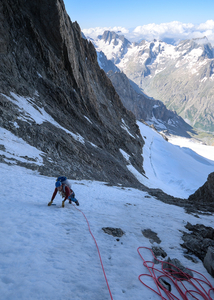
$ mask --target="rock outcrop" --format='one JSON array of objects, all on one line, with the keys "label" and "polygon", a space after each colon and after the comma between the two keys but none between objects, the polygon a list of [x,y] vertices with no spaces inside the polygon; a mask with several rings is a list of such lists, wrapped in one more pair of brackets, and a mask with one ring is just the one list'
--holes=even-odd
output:
[{"label": "rock outcrop", "polygon": [[213,278],[214,276],[214,247],[210,246],[207,251],[206,255],[204,259],[204,263],[203,261],[205,267],[207,270],[212,276]]},{"label": "rock outcrop", "polygon": [[213,228],[204,226],[205,225],[199,224],[193,225],[188,222],[186,226],[185,227],[190,231],[188,232],[184,232],[182,238],[184,242],[181,246],[186,249],[187,249],[188,253],[193,254],[201,260],[203,261],[207,252],[209,246],[214,246],[214,230]]},{"label": "rock outcrop", "polygon": [[207,180],[204,184],[204,185],[199,188],[195,193],[189,196],[188,200],[191,202],[198,203],[203,205],[208,203],[214,206],[214,172],[209,174]]},{"label": "rock outcrop", "polygon": [[214,247],[214,229],[211,227],[207,227],[201,224],[199,224],[193,225],[188,222],[186,226],[185,227],[191,232],[183,232],[183,236],[182,238],[184,242],[181,246],[187,250],[187,255],[193,255],[197,257],[202,261],[203,261],[204,265],[208,271],[213,277],[214,275],[214,257],[213,253]]},{"label": "rock outcrop", "polygon": [[[12,154],[8,157],[8,150],[0,143],[1,150],[4,150],[5,154],[1,152],[0,161],[8,163],[14,163],[37,170],[42,174],[54,176],[65,174],[70,178],[81,179],[93,179],[135,186],[139,186],[139,183],[126,167],[129,162],[142,174],[144,173],[143,166],[142,149],[144,142],[133,114],[124,107],[110,80],[99,66],[97,62],[97,56],[93,44],[82,37],[80,27],[76,22],[72,23],[65,10],[63,0],[32,1],[18,0],[2,0],[0,6],[0,127],[41,151],[43,163],[39,165],[33,160],[21,162],[15,159]],[[120,151],[126,152],[130,158],[128,163]],[[38,119],[32,111],[37,113]]]},{"label": "rock outcrop", "polygon": [[121,237],[126,233],[120,228],[104,227],[103,227],[102,230],[106,233],[115,237]]}]

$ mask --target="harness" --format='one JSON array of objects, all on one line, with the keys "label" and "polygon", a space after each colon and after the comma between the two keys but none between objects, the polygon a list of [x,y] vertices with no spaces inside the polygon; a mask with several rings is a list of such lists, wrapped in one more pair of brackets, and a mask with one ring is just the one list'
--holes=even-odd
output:
[{"label": "harness", "polygon": [[69,192],[70,192],[68,197],[70,197],[70,195],[74,192],[72,191],[71,191],[70,187],[68,185],[64,184],[62,184],[62,190],[60,191],[59,192],[62,198],[65,198],[66,197],[66,193],[65,188],[67,186],[69,190]]}]

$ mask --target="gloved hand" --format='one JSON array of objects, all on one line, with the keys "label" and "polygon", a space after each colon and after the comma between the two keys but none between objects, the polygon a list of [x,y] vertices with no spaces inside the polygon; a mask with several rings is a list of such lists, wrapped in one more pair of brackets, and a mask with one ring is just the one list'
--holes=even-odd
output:
[{"label": "gloved hand", "polygon": [[51,200],[48,204],[48,206],[52,206],[51,205],[53,201]]}]

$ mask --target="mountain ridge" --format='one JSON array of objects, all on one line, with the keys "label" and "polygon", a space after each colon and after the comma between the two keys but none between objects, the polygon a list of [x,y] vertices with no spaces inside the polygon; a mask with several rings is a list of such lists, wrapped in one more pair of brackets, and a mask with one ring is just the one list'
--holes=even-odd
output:
[{"label": "mountain ridge", "polygon": [[[163,102],[154,99],[148,96],[142,92],[138,85],[131,80],[127,78],[127,76],[116,67],[112,60],[108,60],[105,54],[101,51],[97,51],[98,61],[101,68],[105,71],[112,82],[125,107],[129,110],[133,112],[137,120],[142,120],[148,124],[153,126],[159,131],[165,131],[166,136],[172,134],[190,138],[190,132],[192,135],[196,135],[196,133],[190,125],[186,123],[182,118],[177,115],[175,111],[167,110]],[[106,32],[106,35],[104,32],[104,38],[105,42],[111,43],[111,39],[114,38],[115,39],[119,37],[116,33],[112,34]],[[98,37],[102,39],[102,36]],[[115,45],[119,45],[116,42]]]},{"label": "mountain ridge", "polygon": [[[214,77],[213,73],[214,59],[212,46],[207,42],[206,38],[181,41],[178,45],[171,45],[164,42],[155,40],[151,42],[143,40],[138,43],[130,43],[126,53],[119,51],[123,48],[122,39],[118,39],[116,35],[112,35],[112,41],[104,44],[105,39],[100,37],[93,41],[97,51],[101,50],[106,54],[107,58],[113,61],[119,69],[125,73],[129,79],[133,80],[147,95],[160,100],[171,110],[175,110],[184,120],[196,129],[213,133],[214,129],[214,107],[212,102],[213,92],[213,86],[212,82]],[[116,39],[120,45],[114,47],[113,48]],[[202,100],[203,105],[199,105]]]}]

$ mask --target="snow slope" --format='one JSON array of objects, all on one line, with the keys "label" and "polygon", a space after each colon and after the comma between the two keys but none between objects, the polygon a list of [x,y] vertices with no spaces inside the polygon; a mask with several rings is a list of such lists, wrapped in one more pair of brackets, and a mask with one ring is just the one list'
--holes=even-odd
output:
[{"label": "snow slope", "polygon": [[[1,299],[76,299],[100,299],[104,300],[110,298],[94,242],[88,230],[87,224],[82,214],[67,202],[65,208],[61,208],[61,198],[57,197],[55,201],[56,206],[47,207],[54,188],[55,178],[48,178],[16,166],[11,167],[1,164],[1,187],[2,195],[0,203],[0,238],[1,242],[0,255],[0,281]],[[80,203],[80,208],[87,217],[99,247],[112,295],[114,300],[131,299],[158,299],[160,298],[139,282],[138,276],[143,273],[147,273],[137,252],[137,247],[142,246],[151,248],[152,245],[149,240],[143,236],[141,230],[149,228],[155,232],[162,241],[160,245],[171,258],[177,258],[189,268],[204,274],[209,281],[214,285],[214,281],[204,268],[202,262],[194,263],[189,261],[183,257],[184,250],[180,247],[182,234],[180,230],[185,230],[184,226],[188,220],[192,224],[201,223],[208,226],[213,226],[213,216],[200,216],[199,219],[191,215],[187,215],[182,208],[165,204],[153,198],[148,198],[147,194],[134,189],[114,187],[109,187],[102,183],[86,181],[72,181],[72,186]],[[102,231],[102,227],[112,227],[121,228],[126,234],[117,241],[115,237],[106,234]],[[149,251],[142,252],[146,260],[150,258]],[[149,284],[154,285],[151,279]]]},{"label": "snow slope", "polygon": [[[164,140],[163,137],[154,130],[139,121],[138,123],[141,133],[145,140],[145,144],[143,148],[144,165],[145,173],[148,179],[139,174],[131,167],[130,168],[142,183],[150,187],[162,189],[166,193],[176,197],[187,198],[206,182],[209,173],[214,172],[214,154],[213,147],[198,144],[195,143],[195,148],[192,144],[192,149],[186,148],[185,143],[189,143],[188,139],[178,139],[178,144],[180,140],[182,147],[174,145]],[[201,154],[205,153],[206,157],[201,156],[196,152],[198,145],[201,145]],[[213,160],[207,159],[207,157],[213,158]]]},{"label": "snow slope", "polygon": [[[161,241],[160,245],[166,252],[170,258],[177,258],[187,267],[203,274],[214,285],[214,279],[208,274],[201,261],[194,263],[186,259],[182,247],[182,231],[187,231],[184,227],[187,221],[193,224],[203,224],[207,226],[214,226],[213,216],[200,215],[198,219],[195,215],[187,215],[182,208],[163,203],[143,192],[135,189],[119,187],[111,187],[102,182],[84,181],[70,181],[80,203],[79,211],[72,205],[66,202],[65,209],[61,208],[61,199],[58,195],[54,201],[56,206],[47,206],[54,190],[55,178],[42,176],[35,172],[13,165],[9,166],[1,163],[0,168],[1,172],[0,225],[0,286],[1,300],[24,300],[28,299],[39,300],[71,300],[106,300],[111,298],[105,280],[94,241],[90,235],[86,221],[81,211],[86,215],[93,234],[98,244],[112,296],[114,300],[141,299],[161,299],[159,296],[140,283],[137,276],[147,272],[137,251],[138,246],[150,247],[157,246],[156,242],[150,240],[143,236],[142,230],[149,229],[156,232]],[[200,156],[193,152],[168,143],[153,130],[143,124],[139,123],[142,134],[145,138],[146,144],[143,150],[144,165],[148,179],[143,177],[144,182],[153,186],[162,186],[163,190],[185,196],[198,187],[197,184],[203,183],[213,166],[214,162]],[[103,232],[102,227],[111,227],[120,228],[126,233],[118,239]],[[141,253],[146,260],[151,258],[150,252],[146,250]],[[7,135],[3,142],[5,146],[9,145],[11,136]],[[14,153],[18,154],[18,148],[18,139],[14,145]],[[147,277],[147,283],[154,288],[152,278]],[[39,152],[32,151],[32,155],[39,156]],[[132,171],[136,172],[131,165],[127,165]]]},{"label": "snow slope", "polygon": [[205,145],[203,143],[194,141],[195,140],[180,137],[176,136],[169,138],[169,142],[173,144],[173,145],[177,145],[181,147],[188,148],[194,151],[201,156],[205,157],[213,161],[214,161],[214,147]]}]

